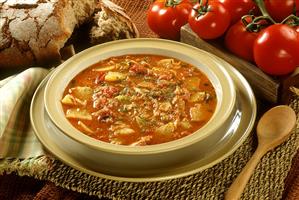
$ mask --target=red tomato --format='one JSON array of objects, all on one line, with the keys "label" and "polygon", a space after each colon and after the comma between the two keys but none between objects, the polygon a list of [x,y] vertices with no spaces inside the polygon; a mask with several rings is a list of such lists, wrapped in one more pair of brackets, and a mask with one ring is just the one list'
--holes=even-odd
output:
[{"label": "red tomato", "polygon": [[[254,61],[253,54],[253,45],[258,35],[258,33],[252,32],[247,31],[246,28],[242,22],[242,20],[239,20],[239,21],[229,28],[226,34],[225,39],[225,44],[228,49],[236,55],[240,57],[249,61]],[[248,19],[248,23],[252,20]]]},{"label": "red tomato", "polygon": [[299,47],[299,42],[298,33],[292,28],[287,25],[283,24],[274,24],[262,30],[255,41],[253,51],[254,49],[254,59],[259,68],[260,68],[265,72],[272,75],[284,75],[289,73],[293,71],[298,63]]},{"label": "red tomato", "polygon": [[286,18],[288,16],[293,13],[294,6],[296,5],[296,9],[298,12],[299,8],[299,0],[265,0],[265,6],[267,10],[270,15],[276,22],[280,22]]},{"label": "red tomato", "polygon": [[[178,1],[161,0],[157,0],[151,5],[147,13],[147,22],[151,30],[163,38],[177,40],[180,38],[180,28],[188,22],[188,17],[193,5],[189,0],[184,0],[177,4],[174,2]],[[167,2],[173,3],[168,5]]]},{"label": "red tomato", "polygon": [[228,11],[221,3],[212,1],[210,2],[209,2],[207,7],[205,11],[204,12],[199,9],[202,9],[200,5],[196,4],[193,8],[190,14],[189,19],[188,21],[191,28],[200,38],[205,39],[214,39],[222,35],[227,29],[230,23],[230,15]]},{"label": "red tomato", "polygon": [[240,20],[243,15],[249,14],[249,11],[254,9],[255,7],[255,3],[252,1],[254,0],[216,0],[222,3],[227,9],[229,12],[231,16],[231,24],[233,24]]}]

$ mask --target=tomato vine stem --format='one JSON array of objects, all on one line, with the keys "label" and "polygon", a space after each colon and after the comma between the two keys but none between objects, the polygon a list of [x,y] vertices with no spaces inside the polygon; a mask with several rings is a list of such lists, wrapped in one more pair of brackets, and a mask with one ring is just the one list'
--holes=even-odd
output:
[{"label": "tomato vine stem", "polygon": [[267,10],[266,9],[265,5],[264,0],[254,0],[256,4],[260,10],[265,20],[267,18],[269,19],[267,20],[274,24],[276,24],[276,23],[273,19],[269,14]]},{"label": "tomato vine stem", "polygon": [[[255,17],[254,15],[246,15],[241,18],[242,20],[242,22],[246,28],[247,31],[252,32],[258,32],[263,28],[269,25],[270,24],[277,24],[269,14],[265,6],[264,1],[265,0],[254,0],[254,1],[258,7],[262,14],[262,16]],[[248,22],[248,19],[250,19],[250,22]]]},{"label": "tomato vine stem", "polygon": [[208,2],[207,0],[205,6],[204,4],[204,0],[199,0],[199,3],[200,7],[206,6],[208,3]]},{"label": "tomato vine stem", "polygon": [[247,31],[252,32],[258,32],[262,29],[270,24],[274,24],[273,23],[267,16],[263,16],[255,17],[252,15],[247,15],[243,16],[246,17],[250,16],[252,21],[249,24],[245,18],[244,21],[242,16],[242,21],[244,25],[245,26]]},{"label": "tomato vine stem", "polygon": [[[256,4],[260,10],[262,14],[262,16],[254,17],[256,16],[250,15],[246,15],[242,17],[242,22],[246,28],[248,32],[258,32],[263,28],[270,25],[271,24],[277,24],[269,14],[265,7],[264,0],[254,0]],[[299,24],[299,17],[293,14],[289,16],[282,21],[281,24],[286,24],[290,26],[298,26]],[[249,16],[251,20],[251,22],[248,22]]]},{"label": "tomato vine stem", "polygon": [[281,22],[281,24],[286,24],[292,26],[298,26],[299,24],[299,17],[293,14],[291,15],[290,15]]},{"label": "tomato vine stem", "polygon": [[205,4],[204,1],[205,0],[199,0],[199,7],[197,8],[193,8],[193,10],[195,10],[198,14],[198,16],[204,15],[206,13],[210,11],[209,8],[209,6],[208,1],[210,0],[206,0]]},{"label": "tomato vine stem", "polygon": [[166,0],[165,3],[165,7],[173,7],[180,4],[182,1],[183,0]]}]

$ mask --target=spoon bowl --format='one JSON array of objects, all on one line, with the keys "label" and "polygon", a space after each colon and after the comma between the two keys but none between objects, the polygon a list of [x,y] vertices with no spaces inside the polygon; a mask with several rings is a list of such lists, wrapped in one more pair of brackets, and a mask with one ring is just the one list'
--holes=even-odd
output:
[{"label": "spoon bowl", "polygon": [[289,135],[295,124],[296,120],[296,115],[292,108],[285,106],[281,105],[283,106],[277,106],[271,109],[262,116],[258,123],[257,128],[257,133],[259,145],[269,149],[270,150],[274,148],[283,142]]},{"label": "spoon bowl", "polygon": [[234,181],[228,190],[225,195],[225,200],[236,200],[240,198],[245,187],[261,158],[270,150],[275,148],[287,139],[296,123],[296,115],[293,109],[288,106],[281,105],[273,108],[266,112],[260,119],[257,126],[258,146],[256,150],[249,161],[238,176]]}]

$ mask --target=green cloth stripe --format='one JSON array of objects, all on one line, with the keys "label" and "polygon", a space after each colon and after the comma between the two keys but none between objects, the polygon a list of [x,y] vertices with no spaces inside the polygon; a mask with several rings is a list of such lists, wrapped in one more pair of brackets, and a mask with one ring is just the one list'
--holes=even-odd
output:
[{"label": "green cloth stripe", "polygon": [[49,70],[41,68],[30,68],[7,81],[0,89],[0,159],[7,158],[30,158],[28,157],[43,155],[44,153],[42,146],[36,137],[30,123],[29,110],[32,96],[36,88],[42,79],[48,74]]}]

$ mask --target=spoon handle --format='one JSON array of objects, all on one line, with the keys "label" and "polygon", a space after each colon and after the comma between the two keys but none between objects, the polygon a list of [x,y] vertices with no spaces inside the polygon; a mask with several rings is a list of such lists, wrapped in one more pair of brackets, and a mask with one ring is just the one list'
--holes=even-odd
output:
[{"label": "spoon handle", "polygon": [[238,200],[241,196],[244,189],[251,176],[255,169],[257,165],[263,156],[266,152],[264,148],[260,148],[259,145],[251,158],[241,172],[237,177],[229,188],[225,195],[225,200]]}]

